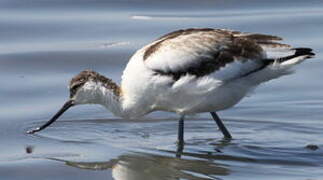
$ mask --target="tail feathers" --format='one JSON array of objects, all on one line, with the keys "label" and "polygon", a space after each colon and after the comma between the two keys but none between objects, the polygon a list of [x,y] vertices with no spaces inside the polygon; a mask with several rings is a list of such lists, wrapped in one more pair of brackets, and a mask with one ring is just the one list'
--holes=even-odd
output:
[{"label": "tail feathers", "polygon": [[[316,55],[313,53],[311,48],[294,48],[290,50],[295,50],[295,53],[293,55],[282,57],[279,58],[274,60],[274,61],[278,61],[279,63],[283,63],[283,62],[291,60],[295,58],[302,60],[313,57],[314,56]],[[297,57],[301,57],[302,58],[297,58]]]},{"label": "tail feathers", "polygon": [[315,55],[310,48],[295,48],[290,50],[294,51],[294,54],[292,55],[276,58],[266,59],[263,66],[255,71],[251,72],[252,73],[247,74],[249,78],[249,82],[253,82],[254,84],[258,84],[264,82],[289,74],[291,74],[293,71],[292,67],[296,64],[300,63],[306,59],[311,58]]}]

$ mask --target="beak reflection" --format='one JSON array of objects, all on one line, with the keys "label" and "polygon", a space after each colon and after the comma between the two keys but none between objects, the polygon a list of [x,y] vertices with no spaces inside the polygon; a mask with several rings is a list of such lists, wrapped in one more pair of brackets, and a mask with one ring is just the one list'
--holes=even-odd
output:
[{"label": "beak reflection", "polygon": [[44,129],[49,126],[54,122],[67,110],[71,107],[75,105],[74,100],[68,100],[56,114],[47,122],[41,126],[31,130],[27,131],[28,134],[32,134],[36,132],[38,132]]}]

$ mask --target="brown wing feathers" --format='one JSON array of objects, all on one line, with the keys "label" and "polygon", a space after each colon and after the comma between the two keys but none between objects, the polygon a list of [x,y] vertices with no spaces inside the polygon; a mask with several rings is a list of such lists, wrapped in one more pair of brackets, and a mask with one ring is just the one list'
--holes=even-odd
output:
[{"label": "brown wing feathers", "polygon": [[[161,37],[147,47],[144,53],[143,58],[144,61],[150,61],[151,56],[158,52],[160,48],[162,48],[171,40],[181,36],[194,39],[194,44],[203,44],[206,38],[211,39],[210,44],[215,47],[214,49],[207,47],[204,55],[195,58],[197,63],[193,63],[184,69],[176,69],[166,71],[161,69],[154,69],[156,73],[163,75],[171,75],[175,80],[179,79],[182,75],[190,74],[198,76],[203,76],[214,72],[229,63],[236,60],[244,62],[246,60],[254,60],[262,64],[261,69],[271,63],[270,59],[266,59],[266,50],[271,49],[269,50],[286,49],[291,50],[291,46],[287,44],[277,43],[283,38],[276,36],[261,34],[245,33],[221,29],[203,28],[205,29],[188,29],[175,31],[167,34]],[[282,61],[302,55],[314,55],[311,51],[311,49],[305,48],[297,48],[294,55],[281,58]],[[258,68],[254,70],[257,71]]]}]

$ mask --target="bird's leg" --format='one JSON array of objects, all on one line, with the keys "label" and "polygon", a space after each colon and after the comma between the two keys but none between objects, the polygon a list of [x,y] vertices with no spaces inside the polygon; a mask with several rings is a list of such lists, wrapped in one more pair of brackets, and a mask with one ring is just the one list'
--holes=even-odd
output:
[{"label": "bird's leg", "polygon": [[186,116],[182,115],[178,123],[178,133],[177,148],[177,152],[176,157],[180,157],[181,153],[183,152],[184,142],[184,117]]},{"label": "bird's leg", "polygon": [[177,158],[181,158],[181,156],[183,152],[184,144],[178,144],[177,147],[176,156]]},{"label": "bird's leg", "polygon": [[231,135],[221,120],[216,113],[217,112],[210,112],[213,118],[217,124],[222,133],[223,133],[224,137],[224,138],[229,139],[233,138],[232,137]]},{"label": "bird's leg", "polygon": [[184,116],[183,114],[180,118],[180,119],[178,123],[178,138],[177,143],[180,144],[184,144]]}]

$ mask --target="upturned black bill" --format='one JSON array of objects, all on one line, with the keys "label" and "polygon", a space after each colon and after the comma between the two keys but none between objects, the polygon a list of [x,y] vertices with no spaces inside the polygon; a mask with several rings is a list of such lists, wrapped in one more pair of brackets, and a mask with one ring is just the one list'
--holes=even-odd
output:
[{"label": "upturned black bill", "polygon": [[67,110],[71,107],[74,106],[74,101],[72,100],[68,100],[56,114],[47,122],[41,126],[31,130],[27,131],[28,134],[32,134],[36,132],[38,132],[44,129],[49,126],[54,122]]}]

